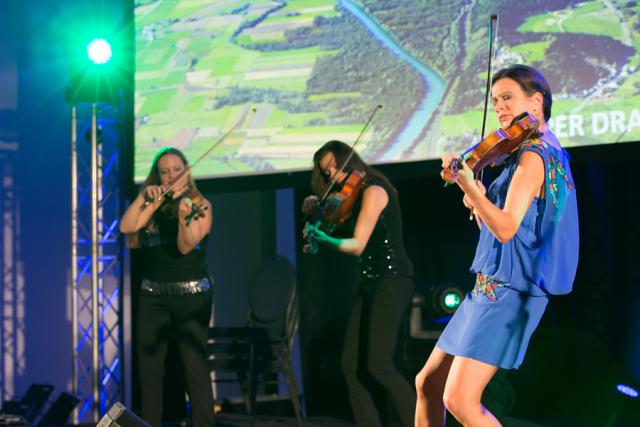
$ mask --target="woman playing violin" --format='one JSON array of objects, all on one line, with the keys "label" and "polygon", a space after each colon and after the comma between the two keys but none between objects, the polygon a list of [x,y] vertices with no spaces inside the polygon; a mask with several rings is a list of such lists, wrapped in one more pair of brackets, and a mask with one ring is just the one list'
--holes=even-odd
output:
[{"label": "woman playing violin", "polygon": [[171,336],[177,337],[180,356],[183,366],[194,426],[199,427],[212,427],[214,423],[212,388],[206,363],[206,340],[212,308],[212,288],[205,265],[206,242],[212,225],[211,204],[197,192],[188,170],[188,163],[183,153],[174,148],[166,147],[157,152],[141,192],[125,212],[120,222],[120,231],[129,235],[132,246],[140,248],[142,263],[142,281],[137,310],[137,349],[142,397],[143,418],[154,427],[162,426],[163,381],[167,346]]},{"label": "woman playing violin", "polygon": [[[355,221],[352,236],[347,238],[332,237],[314,225],[307,225],[304,232],[308,239],[312,239],[332,249],[358,257],[359,276],[358,293],[351,310],[346,330],[342,355],[342,368],[346,378],[351,405],[357,426],[373,427],[382,425],[370,394],[358,376],[359,360],[366,360],[366,368],[371,376],[387,391],[394,407],[404,426],[411,426],[413,422],[415,396],[410,385],[394,366],[394,352],[402,317],[411,299],[413,287],[413,268],[404,248],[401,215],[397,192],[386,177],[369,166],[354,152],[344,169],[339,170],[352,151],[351,147],[341,141],[329,141],[315,153],[312,177],[312,189],[317,196],[323,194],[332,178],[338,183],[344,183],[350,173],[355,170],[365,174],[365,184],[354,205],[352,217]],[[309,214],[318,198],[310,196],[303,207],[305,213]]]},{"label": "woman playing violin", "polygon": [[500,174],[486,191],[463,160],[457,173],[451,173],[450,165],[457,159],[457,155],[445,155],[442,159],[444,180],[457,184],[464,194],[463,204],[471,210],[481,228],[479,240],[471,269],[476,276],[475,285],[446,327],[416,380],[417,395],[416,426],[444,426],[445,407],[464,426],[499,426],[499,421],[480,404],[483,391],[498,368],[515,369],[521,365],[531,336],[545,311],[550,295],[570,293],[578,260],[578,225],[576,193],[569,165],[569,157],[547,125],[551,115],[552,97],[548,84],[540,73],[528,66],[515,65],[495,73],[492,82],[492,99],[495,112],[502,127],[507,129],[512,120],[524,112],[531,114],[539,123],[540,137],[524,141],[506,163]]}]

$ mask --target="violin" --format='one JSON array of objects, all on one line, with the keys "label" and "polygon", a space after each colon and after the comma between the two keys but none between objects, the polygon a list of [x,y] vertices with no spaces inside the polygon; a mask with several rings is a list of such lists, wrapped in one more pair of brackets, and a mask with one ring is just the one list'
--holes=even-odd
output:
[{"label": "violin", "polygon": [[[190,205],[191,209],[190,213],[186,216],[186,225],[189,225],[193,220],[197,220],[204,217],[209,206],[203,206],[204,197],[193,185],[188,185],[184,192],[175,198],[173,198],[171,191],[166,192],[166,196],[161,199],[162,203],[159,209],[173,217],[178,218],[178,208],[179,204],[182,199],[188,199],[192,202]],[[152,203],[155,199],[147,199]]]},{"label": "violin", "polygon": [[365,182],[366,173],[354,169],[348,176],[342,185],[341,190],[329,194],[324,201],[320,203],[312,214],[313,222],[320,229],[330,234],[335,230],[335,228],[342,224],[351,217],[353,208],[363,186]]},{"label": "violin", "polygon": [[[340,190],[330,193],[314,206],[309,216],[310,218],[309,222],[317,228],[331,235],[334,230],[345,222],[351,217],[354,206],[365,183],[366,173],[363,171],[353,170],[344,181]],[[318,250],[318,245],[315,239],[311,238],[306,238],[310,245],[309,249],[309,253],[315,254]]]},{"label": "violin", "polygon": [[186,220],[186,225],[190,224],[192,220],[197,220],[204,217],[208,208],[207,206],[202,206],[204,200],[204,196],[193,186],[189,186],[188,190],[180,197],[190,199],[192,203],[191,206],[191,212],[187,215]]},{"label": "violin", "polygon": [[533,116],[525,112],[513,119],[509,127],[505,129],[500,128],[492,132],[478,143],[463,153],[457,161],[452,162],[450,166],[444,169],[443,178],[448,178],[454,180],[458,172],[462,166],[462,162],[466,163],[475,174],[488,166],[492,167],[500,165],[516,151],[520,148],[521,144],[526,141],[533,138],[537,138],[541,135],[538,128],[539,123]]}]

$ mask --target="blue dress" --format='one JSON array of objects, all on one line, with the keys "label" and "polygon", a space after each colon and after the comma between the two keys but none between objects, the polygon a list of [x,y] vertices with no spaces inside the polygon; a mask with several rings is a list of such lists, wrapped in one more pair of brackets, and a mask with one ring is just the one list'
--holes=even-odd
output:
[{"label": "blue dress", "polygon": [[540,321],[548,302],[549,295],[567,294],[571,291],[577,266],[579,239],[576,193],[569,165],[568,152],[553,147],[559,145],[555,136],[548,131],[539,138],[525,142],[488,189],[487,196],[497,207],[503,208],[511,179],[523,152],[531,150],[542,157],[545,167],[545,189],[543,198],[534,198],[514,237],[506,243],[500,243],[484,224],[482,227],[471,272],[476,274],[475,287],[467,295],[435,345],[446,353],[475,359],[504,369],[514,369],[521,365],[531,336]]}]

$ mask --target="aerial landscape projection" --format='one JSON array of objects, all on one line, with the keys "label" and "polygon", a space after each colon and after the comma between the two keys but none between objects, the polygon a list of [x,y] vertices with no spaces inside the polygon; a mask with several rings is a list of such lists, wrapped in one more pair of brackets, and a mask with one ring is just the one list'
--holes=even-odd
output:
[{"label": "aerial landscape projection", "polygon": [[[310,169],[313,152],[328,140],[338,139],[352,144],[378,103],[382,105],[357,150],[373,164],[431,159],[449,151],[461,151],[480,139],[489,49],[489,16],[498,14],[492,70],[521,62],[539,69],[550,83],[554,96],[552,129],[566,147],[640,140],[640,3],[633,1],[578,1],[453,0],[445,2],[377,0],[235,0],[140,0],[136,1],[135,179],[144,179],[156,149],[170,144],[184,151],[192,162],[234,125],[250,107],[257,110],[194,168],[193,175],[206,178],[273,173]],[[488,130],[498,127],[490,108]]]}]

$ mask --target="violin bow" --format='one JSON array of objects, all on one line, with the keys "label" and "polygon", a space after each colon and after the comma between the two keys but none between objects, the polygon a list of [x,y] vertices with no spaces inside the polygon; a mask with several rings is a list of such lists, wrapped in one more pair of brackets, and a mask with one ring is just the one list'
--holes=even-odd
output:
[{"label": "violin bow", "polygon": [[[486,85],[484,104],[483,116],[480,141],[484,139],[485,135],[488,107],[488,103],[491,89],[492,67],[492,60],[494,53],[493,45],[494,46],[495,33],[497,33],[497,26],[498,18],[497,14],[492,14],[490,18],[489,33],[489,52],[487,72]],[[470,212],[469,220],[472,220],[474,216],[474,209],[472,208]],[[481,170],[479,174],[479,179],[482,183],[483,177],[483,170]],[[473,147],[463,153],[462,156],[469,152]],[[494,29],[494,22],[495,24],[495,32]],[[474,175],[474,181],[476,178]]]},{"label": "violin bow", "polygon": [[488,102],[490,94],[491,88],[492,64],[492,58],[494,54],[493,46],[495,37],[494,36],[494,21],[495,23],[495,33],[497,33],[497,14],[493,14],[490,19],[489,34],[489,51],[488,64],[486,84],[486,89],[484,103],[483,119],[482,124],[480,142],[484,139],[486,127],[487,114],[488,110]]},{"label": "violin bow", "polygon": [[202,160],[218,146],[233,132],[245,121],[249,114],[256,112],[256,108],[251,107],[244,110],[244,112],[236,123],[213,144],[206,150],[193,162],[184,169],[162,193],[157,199],[145,199],[144,203],[141,207],[142,210],[152,203],[163,199],[166,195],[172,191],[176,184]]},{"label": "violin bow", "polygon": [[355,152],[355,148],[368,128],[374,117],[379,110],[382,109],[382,105],[378,104],[373,110],[361,131],[351,147],[351,151],[348,156],[344,161],[334,176],[331,180],[328,186],[320,200],[320,203],[327,198],[336,182],[335,176],[336,176],[340,173],[342,173],[353,156]]}]

